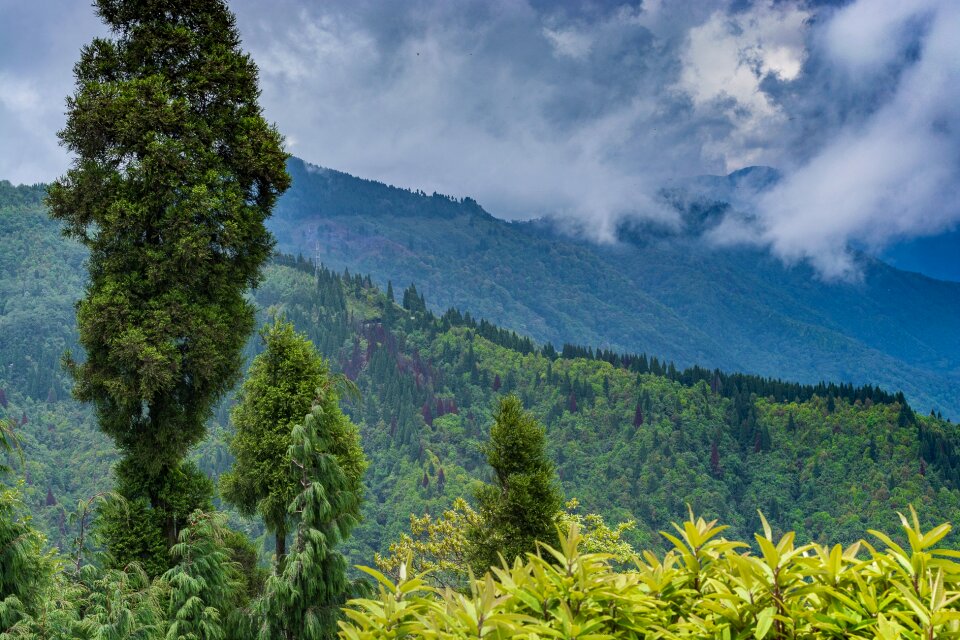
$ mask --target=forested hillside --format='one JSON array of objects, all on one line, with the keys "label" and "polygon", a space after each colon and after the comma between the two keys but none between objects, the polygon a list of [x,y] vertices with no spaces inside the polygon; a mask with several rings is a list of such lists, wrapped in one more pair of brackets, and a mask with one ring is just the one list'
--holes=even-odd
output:
[{"label": "forested hillside", "polygon": [[[369,465],[365,519],[348,545],[352,561],[367,563],[408,528],[410,513],[438,513],[458,496],[471,497],[473,483],[487,474],[479,443],[487,439],[496,399],[512,392],[547,426],[548,447],[567,497],[577,497],[586,510],[602,513],[609,521],[637,520],[630,541],[657,548],[663,541],[654,533],[686,515],[686,502],[699,513],[731,523],[735,534],[746,535],[758,528],[756,509],[762,510],[777,529],[795,529],[801,539],[841,542],[859,538],[867,527],[887,528],[898,511],[914,503],[926,522],[956,521],[960,511],[956,425],[909,409],[894,390],[844,385],[812,387],[704,369],[681,369],[652,355],[633,356],[569,345],[544,346],[456,310],[438,316],[428,310],[429,300],[416,288],[377,288],[369,276],[334,273],[300,258],[277,257],[254,295],[262,322],[270,309],[286,315],[361,390],[361,400],[343,404],[359,425]],[[57,361],[59,352],[74,342],[71,302],[81,294],[83,251],[61,238],[29,189],[7,190],[0,228],[0,252],[4,372],[0,380],[0,416],[15,419],[27,467],[10,458],[26,480],[25,496],[37,520],[57,544],[65,544],[72,535],[68,514],[78,501],[110,486],[109,469],[115,454],[86,409],[70,400]],[[227,403],[217,413],[209,438],[193,453],[204,471],[215,477],[229,468]],[[234,524],[259,533],[259,524],[234,518]],[[255,338],[246,349],[249,357],[260,349]]]},{"label": "forested hillside", "polygon": [[787,267],[760,250],[710,246],[700,235],[719,221],[729,205],[723,200],[734,183],[771,178],[763,171],[672,187],[664,192],[665,202],[675,207],[683,223],[679,230],[647,225],[623,225],[618,244],[600,245],[559,232],[550,222],[510,223],[490,216],[475,202],[395,188],[291,159],[288,165],[293,181],[269,223],[282,251],[320,257],[331,268],[371,274],[379,285],[416,283],[432,309],[441,312],[451,305],[541,341],[586,343],[616,350],[653,352],[686,366],[697,364],[815,383],[823,379],[901,388],[914,405],[960,417],[960,285],[901,271],[862,256],[863,279],[858,282],[825,282],[804,265]]}]

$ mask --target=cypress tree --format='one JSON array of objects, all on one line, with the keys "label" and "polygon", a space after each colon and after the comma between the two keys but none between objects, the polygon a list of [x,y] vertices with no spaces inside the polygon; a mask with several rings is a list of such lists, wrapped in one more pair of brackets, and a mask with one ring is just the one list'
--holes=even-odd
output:
[{"label": "cypress tree", "polygon": [[494,481],[479,488],[475,495],[483,526],[468,531],[470,564],[477,576],[483,574],[492,566],[499,565],[499,554],[509,563],[517,556],[537,550],[536,542],[540,542],[556,547],[557,542],[556,517],[562,506],[562,495],[557,483],[553,464],[546,455],[546,430],[523,408],[518,397],[511,395],[501,400],[495,414],[490,441],[484,446],[487,459],[494,472]]},{"label": "cypress tree", "polygon": [[226,541],[229,533],[226,527],[226,515],[221,513],[210,513],[194,512],[188,521],[188,526],[179,533],[179,541],[171,550],[172,555],[178,560],[177,564],[163,575],[170,588],[167,600],[168,627],[166,637],[202,640],[219,640],[225,637],[226,616],[230,608],[230,601],[240,584],[233,579],[238,573],[238,566],[230,560]]},{"label": "cypress tree", "polygon": [[278,317],[261,329],[260,335],[265,348],[254,360],[238,395],[236,405],[231,413],[231,420],[236,430],[229,447],[235,458],[233,468],[221,478],[222,497],[246,516],[261,515],[268,531],[274,533],[277,564],[281,564],[285,555],[289,516],[287,508],[300,490],[298,483],[286,470],[292,430],[309,411],[317,390],[328,375],[327,366],[310,341],[302,334],[296,332],[292,324]]},{"label": "cypress tree", "polygon": [[633,422],[633,426],[638,427],[642,426],[644,422],[643,410],[640,402],[638,401],[636,405]]},{"label": "cypress tree", "polygon": [[174,491],[184,455],[204,437],[204,425],[214,406],[235,381],[242,362],[241,350],[254,324],[254,312],[243,293],[256,283],[274,244],[264,225],[277,197],[289,186],[281,135],[263,119],[258,101],[257,70],[251,58],[242,52],[235,19],[223,0],[96,0],[96,10],[112,33],[112,38],[98,38],[84,48],[75,69],[76,91],[67,101],[67,123],[59,138],[75,156],[71,169],[49,188],[48,203],[53,217],[65,223],[64,232],[89,248],[89,286],[77,309],[79,343],[87,355],[83,362],[68,361],[77,399],[92,403],[101,429],[112,438],[128,463],[117,472],[131,475],[121,484],[145,497],[159,524],[157,534],[168,548],[177,541],[177,528],[196,507]]},{"label": "cypress tree", "polygon": [[[43,553],[46,540],[40,532],[33,528],[27,515],[19,491],[0,482],[0,633],[36,613],[55,569],[49,556]],[[0,420],[0,454],[11,451],[16,445],[13,435],[12,426],[8,426],[5,420]],[[0,456],[0,481],[5,481],[10,470],[4,466]]]},{"label": "cypress tree", "polygon": [[358,428],[341,412],[338,396],[329,377],[325,376],[316,401],[303,423],[293,429],[286,468],[299,487],[299,492],[288,508],[296,527],[293,544],[283,568],[268,579],[264,594],[254,608],[261,639],[315,640],[336,638],[341,608],[355,589],[346,576],[346,561],[335,547],[346,539],[359,521],[363,494],[362,477],[367,465],[361,446]]}]

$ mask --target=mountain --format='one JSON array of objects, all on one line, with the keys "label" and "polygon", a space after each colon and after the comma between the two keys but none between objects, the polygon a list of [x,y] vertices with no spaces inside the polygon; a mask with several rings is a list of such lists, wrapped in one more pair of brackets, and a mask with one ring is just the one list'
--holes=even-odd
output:
[{"label": "mountain", "polygon": [[919,238],[890,247],[884,254],[884,260],[901,269],[924,273],[940,279],[960,282],[960,228],[933,237]]},{"label": "mountain", "polygon": [[862,255],[860,282],[823,282],[808,266],[786,266],[762,251],[748,248],[713,248],[696,231],[708,228],[731,205],[710,195],[727,195],[741,188],[760,189],[776,179],[775,171],[763,168],[693,182],[708,194],[692,197],[687,183],[667,192],[686,224],[678,233],[642,225],[622,225],[618,243],[601,245],[564,233],[551,221],[509,222],[490,216],[476,202],[396,188],[292,159],[289,164],[294,186],[281,200],[270,224],[282,251],[317,257],[335,269],[371,273],[379,285],[416,283],[436,311],[455,306],[540,341],[585,343],[613,349],[657,354],[684,367],[693,363],[813,383],[825,379],[902,389],[916,406],[960,416],[960,285],[903,271]]},{"label": "mountain", "polygon": [[[457,496],[470,496],[475,482],[489,474],[479,445],[487,439],[496,400],[511,392],[546,426],[549,446],[565,494],[611,521],[637,520],[630,541],[653,549],[662,544],[656,532],[686,515],[686,505],[733,526],[731,535],[745,536],[757,528],[759,508],[779,530],[795,529],[801,539],[849,543],[869,527],[887,528],[910,503],[918,508],[925,522],[958,521],[960,509],[960,432],[950,421],[914,414],[900,397],[873,387],[809,386],[697,368],[683,370],[658,359],[570,345],[558,351],[460,311],[433,314],[419,289],[396,290],[396,303],[366,275],[338,273],[292,257],[278,256],[265,271],[263,283],[252,295],[263,321],[271,308],[282,312],[361,390],[361,399],[343,405],[360,427],[369,466],[364,521],[347,547],[352,561],[365,563],[408,528],[410,513],[440,513]],[[78,500],[109,488],[114,449],[96,427],[89,408],[70,400],[67,381],[56,362],[57,349],[74,344],[72,301],[82,295],[84,249],[62,238],[38,201],[42,189],[0,193],[0,319],[4,367],[0,375],[0,417],[15,420],[25,462],[11,457],[36,520],[56,544],[67,545],[75,533],[68,515]],[[192,454],[204,471],[214,478],[230,467],[228,397],[210,421],[208,437]],[[259,536],[261,524],[232,515],[231,524]],[[250,340],[247,358],[258,352],[258,341]]]}]

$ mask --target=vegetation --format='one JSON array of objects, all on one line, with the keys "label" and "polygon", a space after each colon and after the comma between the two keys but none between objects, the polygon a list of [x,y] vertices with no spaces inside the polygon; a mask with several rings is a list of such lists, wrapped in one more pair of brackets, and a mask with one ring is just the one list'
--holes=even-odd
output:
[{"label": "vegetation", "polygon": [[289,468],[301,490],[289,508],[296,522],[294,542],[288,559],[266,583],[264,594],[257,609],[259,636],[262,640],[275,638],[317,640],[334,637],[341,608],[356,588],[347,578],[345,559],[335,547],[347,539],[360,519],[363,493],[362,478],[367,465],[360,443],[359,431],[340,410],[339,399],[330,379],[326,378],[318,391],[318,398],[303,424],[294,427],[289,452]]},{"label": "vegetation", "polygon": [[[69,173],[49,187],[47,199],[52,217],[64,222],[64,232],[89,248],[89,282],[76,314],[84,361],[69,361],[76,398],[94,405],[99,427],[112,438],[124,458],[116,470],[119,491],[142,511],[136,539],[109,540],[117,561],[142,560],[152,569],[178,539],[177,524],[210,499],[207,485],[183,458],[205,436],[204,424],[217,402],[235,381],[242,365],[241,350],[254,326],[254,312],[243,293],[259,280],[260,268],[269,256],[273,241],[263,223],[288,183],[280,135],[260,117],[256,66],[240,49],[235,20],[223,1],[197,0],[177,3],[175,9],[163,1],[98,0],[96,7],[114,39],[98,38],[84,48],[75,69],[77,88],[67,105],[67,124],[59,137],[76,156]],[[118,522],[107,531],[119,532],[126,525]]]},{"label": "vegetation", "polygon": [[280,199],[270,225],[282,252],[313,256],[319,244],[322,262],[338,272],[371,273],[379,286],[414,283],[435,312],[455,307],[542,342],[587,344],[621,352],[647,351],[686,367],[695,364],[813,383],[823,380],[878,384],[892,390],[903,389],[911,404],[960,418],[960,337],[954,319],[960,316],[960,284],[937,281],[862,257],[863,279],[858,283],[825,283],[805,266],[786,267],[761,250],[712,247],[697,235],[718,222],[730,205],[695,195],[664,198],[664,209],[674,210],[681,224],[673,228],[624,225],[615,230],[619,242],[601,245],[571,237],[566,227],[549,221],[509,222],[493,217],[468,198],[460,200],[387,186],[291,158],[288,164],[294,187]]},{"label": "vegetation", "polygon": [[290,473],[288,455],[294,426],[309,412],[320,387],[328,376],[326,366],[310,342],[297,333],[291,324],[278,317],[259,332],[265,349],[254,359],[237,397],[237,402],[231,413],[231,423],[235,431],[228,447],[235,458],[232,469],[220,478],[224,499],[246,516],[261,515],[268,531],[274,534],[277,567],[282,567],[289,521],[288,506],[302,489],[298,478]]},{"label": "vegetation", "polygon": [[517,396],[507,396],[501,400],[495,414],[489,443],[484,447],[488,462],[494,473],[494,482],[480,487],[476,492],[479,521],[468,530],[470,564],[475,574],[482,575],[488,568],[497,564],[501,556],[509,563],[515,558],[536,550],[537,542],[556,545],[556,518],[562,503],[562,496],[556,484],[553,463],[547,458],[545,431],[532,416],[525,412]]},{"label": "vegetation", "polygon": [[[48,188],[0,185],[0,331],[0,639],[311,640],[378,638],[871,638],[916,640],[960,637],[960,566],[948,523],[923,531],[924,523],[960,517],[960,434],[950,420],[914,413],[905,396],[867,384],[803,384],[664,361],[654,357],[564,343],[560,351],[452,308],[438,317],[416,286],[383,294],[370,278],[278,254],[262,274],[274,243],[264,223],[289,183],[281,137],[260,115],[256,67],[241,49],[235,21],[223,0],[97,0],[94,6],[112,33],[83,48],[61,140],[77,156],[69,173]],[[424,195],[392,190],[374,209],[392,216],[466,219],[473,242],[498,242],[490,218],[472,201],[433,196],[421,212]],[[334,209],[383,192],[386,187],[329,176]],[[392,577],[364,568],[380,585],[376,596],[347,560],[373,557]],[[909,505],[898,536],[872,530]],[[590,264],[583,277],[605,273],[604,258],[575,250]],[[521,233],[535,252],[556,249],[532,240],[544,227],[527,225]],[[690,518],[673,533],[656,532],[686,508]],[[564,494],[578,495],[597,512],[581,515]],[[730,528],[693,516],[694,509],[729,520]],[[259,342],[247,342],[254,325],[270,314]],[[660,320],[670,310],[652,297],[644,301]],[[246,360],[252,366],[235,396],[230,393]],[[735,539],[761,526],[755,546]],[[272,542],[276,560],[268,571],[261,563]],[[681,341],[699,334],[678,322]],[[866,528],[878,546],[858,539]],[[77,299],[75,329],[68,307]]]},{"label": "vegetation", "polygon": [[473,581],[468,593],[437,589],[426,584],[423,576],[402,576],[397,584],[372,569],[365,570],[379,581],[378,598],[352,600],[340,635],[343,639],[386,638],[729,638],[733,639],[844,638],[911,640],[960,637],[960,615],[954,603],[960,598],[960,566],[955,561],[958,552],[938,546],[951,528],[944,524],[924,533],[914,512],[909,519],[901,515],[903,547],[881,532],[871,532],[877,546],[861,540],[849,546],[797,545],[792,531],[776,538],[764,520],[763,534],[755,535],[756,554],[747,543],[723,538],[725,527],[691,516],[682,526],[674,525],[674,533],[662,533],[673,547],[662,556],[649,552],[634,558],[634,569],[616,572],[607,553],[583,553],[577,528],[562,536],[558,549],[548,547]]},{"label": "vegetation", "polygon": [[[547,454],[555,466],[562,490],[611,523],[636,522],[623,538],[637,548],[660,548],[657,531],[684,517],[686,505],[731,525],[731,534],[743,538],[759,526],[755,511],[762,510],[777,529],[796,531],[800,541],[853,543],[868,528],[881,528],[912,503],[926,522],[958,521],[957,425],[905,407],[900,398],[872,387],[804,386],[707,370],[682,370],[649,356],[611,358],[609,351],[551,349],[463,313],[410,312],[393,303],[364,276],[338,274],[295,258],[277,257],[252,298],[267,322],[266,310],[275,307],[329,359],[331,368],[352,378],[361,391],[361,400],[347,399],[343,408],[359,427],[371,467],[365,478],[364,519],[342,548],[351,563],[368,563],[409,531],[410,514],[443,514],[458,497],[472,498],[477,481],[491,481],[482,448],[499,398],[512,393],[547,430]],[[26,208],[4,214],[0,242],[15,257],[25,243],[40,252],[16,261],[1,250],[0,288],[15,290],[14,279],[30,282],[31,294],[13,299],[24,311],[2,317],[7,326],[27,337],[33,317],[42,331],[35,339],[0,343],[15,366],[0,383],[7,399],[0,416],[14,420],[26,462],[9,459],[25,482],[21,490],[38,526],[56,546],[68,549],[76,532],[65,512],[70,505],[111,488],[109,469],[116,458],[112,445],[96,431],[91,414],[64,394],[48,399],[48,386],[29,391],[30,367],[43,344],[69,344],[71,337],[68,303],[61,322],[41,312],[46,299],[54,307],[81,294],[82,279],[72,270],[84,257],[74,244],[61,242],[66,262],[55,260],[57,226],[44,221],[43,210]],[[208,438],[191,454],[202,472],[215,480],[231,469],[229,414],[231,399],[216,410]],[[259,523],[232,515],[230,525],[251,536],[268,554],[274,547]],[[246,355],[252,359],[262,348],[259,339],[248,344]]]}]

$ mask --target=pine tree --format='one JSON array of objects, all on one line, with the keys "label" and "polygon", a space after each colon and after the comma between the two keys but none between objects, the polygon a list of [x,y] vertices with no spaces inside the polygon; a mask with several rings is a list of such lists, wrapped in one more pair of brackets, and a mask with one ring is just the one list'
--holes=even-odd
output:
[{"label": "pine tree", "polygon": [[355,588],[346,577],[346,563],[336,546],[347,538],[360,519],[363,492],[362,477],[367,465],[360,443],[359,430],[341,411],[338,396],[328,376],[321,386],[317,400],[302,425],[297,425],[293,431],[287,468],[301,489],[289,509],[296,526],[293,545],[281,571],[269,578],[262,597],[254,608],[261,639],[316,640],[336,638],[341,608]]},{"label": "pine tree", "polygon": [[242,348],[254,324],[254,310],[243,294],[256,282],[274,244],[264,224],[278,195],[289,186],[280,134],[262,118],[258,103],[257,70],[251,58],[242,52],[235,19],[223,0],[96,0],[97,10],[114,38],[98,38],[83,49],[75,70],[77,89],[67,102],[67,123],[60,140],[76,156],[71,169],[49,188],[48,201],[52,216],[64,223],[65,232],[89,248],[89,285],[77,309],[79,343],[87,355],[82,362],[69,361],[77,399],[94,404],[100,428],[112,438],[129,463],[126,487],[137,487],[160,516],[158,534],[169,548],[177,541],[176,526],[197,506],[163,493],[190,448],[202,439],[211,410],[236,379],[242,362]]},{"label": "pine tree", "polygon": [[524,411],[519,399],[512,395],[501,399],[495,415],[490,440],[485,447],[487,459],[494,472],[494,481],[479,488],[476,494],[479,513],[484,526],[468,531],[470,563],[475,573],[480,576],[492,566],[498,565],[500,553],[509,562],[525,553],[537,551],[537,541],[553,546],[557,543],[556,517],[562,506],[562,495],[557,483],[553,464],[546,455],[546,436],[544,428],[528,413]]},{"label": "pine tree", "polygon": [[306,336],[295,331],[292,324],[278,317],[259,332],[265,348],[254,360],[238,395],[236,405],[230,415],[236,432],[229,446],[236,459],[233,468],[221,478],[223,497],[247,516],[260,514],[268,530],[274,534],[277,564],[281,564],[284,559],[289,516],[288,506],[301,489],[296,479],[288,473],[288,452],[293,428],[309,411],[317,392],[328,376],[327,366]]},{"label": "pine tree", "polygon": [[49,556],[43,552],[46,541],[43,535],[31,525],[18,490],[0,484],[0,635],[5,635],[5,631],[37,614],[41,606],[55,569]]},{"label": "pine tree", "polygon": [[188,526],[179,533],[179,541],[170,551],[177,561],[174,567],[164,574],[164,579],[169,587],[167,606],[168,623],[167,638],[198,640],[221,640],[225,638],[226,617],[230,609],[230,602],[240,584],[233,578],[238,572],[236,565],[230,561],[226,540],[229,533],[226,529],[226,515],[222,513],[208,513],[196,512],[188,519]]}]

